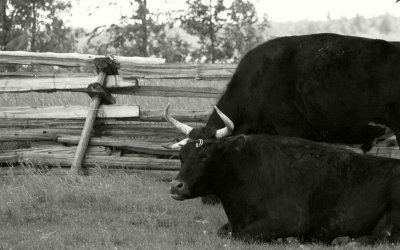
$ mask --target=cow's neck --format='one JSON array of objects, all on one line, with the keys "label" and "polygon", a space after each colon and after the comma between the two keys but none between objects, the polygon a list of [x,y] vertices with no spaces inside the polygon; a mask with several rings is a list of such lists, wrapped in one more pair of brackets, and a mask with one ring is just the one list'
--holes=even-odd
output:
[{"label": "cow's neck", "polygon": [[[222,96],[218,102],[216,106],[226,115],[234,122],[235,128],[233,134],[237,135],[238,134],[246,133],[241,126],[245,125],[244,119],[246,119],[246,115],[243,111],[243,108],[238,100],[242,100],[243,96],[243,92],[239,89],[234,88],[234,86],[238,86],[237,84],[233,84],[232,80],[228,85],[226,92]],[[213,127],[219,129],[225,127],[225,124],[215,110],[211,113],[205,127]]]},{"label": "cow's neck", "polygon": [[252,160],[253,156],[246,153],[245,151],[240,154],[233,154],[222,158],[218,165],[220,176],[215,180],[218,184],[215,192],[220,199],[230,223],[234,231],[240,230],[244,225],[248,225],[254,218],[254,207],[256,207],[249,194],[257,192],[252,185],[248,185],[249,179],[252,179],[251,175],[256,178],[257,171],[253,169],[259,166],[256,164],[252,164]]}]

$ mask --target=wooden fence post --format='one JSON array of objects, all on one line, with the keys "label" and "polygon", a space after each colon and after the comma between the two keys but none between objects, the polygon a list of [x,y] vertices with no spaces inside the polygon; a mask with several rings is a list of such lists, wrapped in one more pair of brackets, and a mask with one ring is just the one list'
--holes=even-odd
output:
[{"label": "wooden fence post", "polygon": [[71,165],[70,174],[77,174],[80,172],[81,168],[89,142],[93,128],[94,123],[97,116],[98,110],[102,102],[106,104],[111,104],[115,103],[115,98],[111,96],[112,95],[103,88],[106,83],[106,75],[117,75],[118,73],[117,69],[118,67],[112,59],[108,57],[103,58],[98,58],[94,59],[97,71],[98,71],[98,78],[96,83],[88,85],[87,92],[92,98],[92,101],[85,122],[82,132],[75,155]]}]

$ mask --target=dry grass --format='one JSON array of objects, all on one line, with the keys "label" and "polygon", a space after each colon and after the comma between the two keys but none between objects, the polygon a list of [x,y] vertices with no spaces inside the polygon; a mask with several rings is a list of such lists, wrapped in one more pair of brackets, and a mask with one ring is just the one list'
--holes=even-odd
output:
[{"label": "dry grass", "polygon": [[[206,239],[206,235],[216,233],[210,229],[216,227],[215,223],[222,224],[225,219],[220,208],[212,207],[206,210],[200,209],[196,211],[196,207],[201,208],[199,201],[190,201],[186,203],[173,202],[168,196],[168,184],[135,175],[117,174],[111,174],[99,169],[93,175],[76,179],[66,175],[60,175],[37,173],[32,173],[27,167],[28,175],[9,176],[2,179],[0,193],[0,248],[40,249],[49,248],[90,248],[95,249],[130,248],[152,249],[157,248],[169,249],[174,246],[196,245],[200,238]],[[209,218],[207,224],[196,223],[196,218]]]},{"label": "dry grass", "polygon": [[[1,177],[0,182],[0,249],[313,249],[330,248],[322,245],[276,244],[249,244],[228,239],[222,239],[216,236],[216,229],[226,222],[226,216],[220,206],[208,206],[202,205],[199,199],[178,202],[171,199],[168,194],[169,188],[168,183],[158,181],[141,176],[118,173],[110,174],[105,170],[97,169],[93,175],[76,179],[66,175],[33,172],[31,168],[26,167],[27,175]],[[390,249],[389,245],[379,245],[370,249]],[[338,249],[352,249],[348,247]]]}]

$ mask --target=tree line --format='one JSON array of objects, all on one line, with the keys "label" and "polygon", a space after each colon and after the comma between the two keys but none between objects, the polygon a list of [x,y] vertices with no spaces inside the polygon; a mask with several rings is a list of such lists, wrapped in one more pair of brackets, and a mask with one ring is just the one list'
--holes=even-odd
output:
[{"label": "tree line", "polygon": [[[0,50],[12,50],[66,52],[77,52],[99,54],[115,54],[125,56],[153,56],[166,58],[168,62],[204,62],[208,63],[225,62],[237,62],[245,52],[273,36],[328,32],[384,38],[398,33],[400,18],[388,15],[372,18],[365,18],[358,15],[351,19],[344,18],[333,20],[328,16],[326,21],[303,21],[292,23],[273,23],[265,16],[260,18],[254,5],[248,0],[186,0],[186,9],[181,11],[162,11],[150,12],[147,3],[155,0],[136,0],[128,1],[132,9],[129,15],[121,14],[119,22],[90,30],[68,27],[65,19],[73,4],[79,4],[79,0],[0,0]],[[108,0],[107,5],[118,5],[118,0]]]},{"label": "tree line", "polygon": [[[109,52],[130,56],[154,56],[166,58],[170,62],[184,61],[188,60],[212,63],[231,60],[263,41],[263,34],[268,26],[268,21],[265,17],[260,20],[253,4],[247,0],[234,0],[227,4],[222,0],[186,0],[187,9],[183,11],[150,12],[147,7],[147,0],[136,0],[131,2],[135,8],[130,16],[121,16],[120,22],[92,32],[88,40],[87,50],[93,50],[97,53],[102,54]],[[195,46],[181,37],[183,31],[195,41]],[[109,4],[117,4],[117,1],[111,2]]]}]

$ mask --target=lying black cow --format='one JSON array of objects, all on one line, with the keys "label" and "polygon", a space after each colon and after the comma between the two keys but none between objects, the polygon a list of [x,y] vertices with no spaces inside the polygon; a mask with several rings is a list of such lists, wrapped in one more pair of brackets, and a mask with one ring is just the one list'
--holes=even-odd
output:
[{"label": "lying black cow", "polygon": [[359,154],[323,144],[302,139],[268,135],[233,136],[220,139],[203,138],[198,134],[191,134],[191,138],[181,150],[180,154],[182,166],[176,179],[171,182],[172,199],[183,200],[213,194],[220,198],[228,219],[233,237],[240,239],[269,241],[285,237],[298,237],[307,241],[316,240],[329,243],[336,237],[347,235],[354,238],[366,236],[374,241],[387,239],[397,243],[400,239],[400,160]]},{"label": "lying black cow", "polygon": [[[382,125],[389,127],[399,139],[400,135],[400,43],[334,34],[314,34],[312,35],[280,37],[266,42],[247,53],[239,64],[217,106],[234,122],[236,127],[232,135],[265,133],[299,137],[317,141],[350,144],[363,144],[363,150],[368,152],[376,138],[383,136],[386,130]],[[214,111],[208,121],[205,127],[223,128],[225,125]]]},{"label": "lying black cow", "polygon": [[188,131],[189,138],[184,141],[180,151],[181,169],[176,179],[171,182],[171,192],[174,199],[181,200],[208,195],[215,195],[221,200],[229,221],[233,236],[242,239],[270,240],[283,237],[293,236],[309,240],[316,239],[327,243],[339,236],[366,237],[373,241],[387,238],[393,242],[400,241],[400,160],[353,153],[349,151],[324,144],[297,138],[284,137],[276,135],[249,135],[229,136],[235,128],[233,122],[216,107],[217,112],[226,125],[223,129],[208,128],[194,129],[174,119],[169,113],[167,108],[165,113],[166,119],[179,129]]}]

